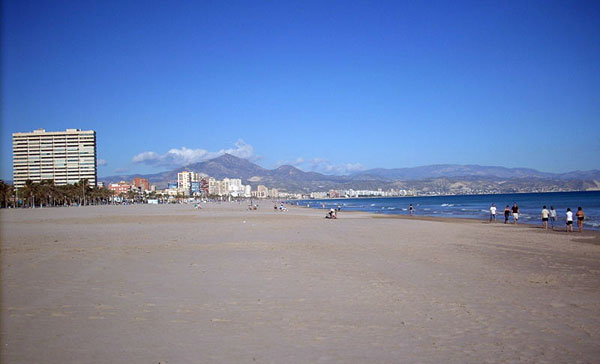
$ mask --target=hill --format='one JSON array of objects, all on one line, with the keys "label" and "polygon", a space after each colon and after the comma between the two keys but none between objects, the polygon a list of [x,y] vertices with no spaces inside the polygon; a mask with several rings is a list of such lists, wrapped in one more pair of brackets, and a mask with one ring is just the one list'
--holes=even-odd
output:
[{"label": "hill", "polygon": [[489,166],[447,164],[405,168],[385,169],[381,168],[367,170],[348,176],[326,175],[315,172],[306,172],[289,165],[284,165],[274,169],[267,169],[249,161],[229,154],[225,154],[216,158],[159,173],[146,175],[119,175],[105,177],[98,179],[107,183],[123,180],[129,181],[136,177],[148,178],[151,183],[163,188],[171,181],[176,181],[178,172],[185,170],[193,171],[219,179],[228,178],[241,178],[244,184],[249,184],[254,188],[260,184],[284,191],[297,193],[302,192],[324,191],[335,189],[375,190],[379,188],[386,190],[392,188],[419,191],[423,193],[493,193],[600,189],[600,170],[568,172],[559,174],[543,172],[526,168],[510,168]]}]

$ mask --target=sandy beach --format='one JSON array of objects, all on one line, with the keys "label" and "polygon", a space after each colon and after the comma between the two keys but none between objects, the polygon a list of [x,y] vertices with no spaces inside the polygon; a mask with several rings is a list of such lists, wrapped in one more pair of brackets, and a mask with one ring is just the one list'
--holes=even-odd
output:
[{"label": "sandy beach", "polygon": [[324,219],[325,211],[296,208],[284,212],[274,211],[271,204],[263,203],[258,211],[247,211],[244,204],[209,204],[197,211],[190,205],[151,205],[1,210],[1,363],[8,363],[480,363],[600,363],[600,236],[593,232],[576,233],[550,232],[529,225],[510,226],[471,221],[377,217],[369,214],[342,212],[337,220]]}]

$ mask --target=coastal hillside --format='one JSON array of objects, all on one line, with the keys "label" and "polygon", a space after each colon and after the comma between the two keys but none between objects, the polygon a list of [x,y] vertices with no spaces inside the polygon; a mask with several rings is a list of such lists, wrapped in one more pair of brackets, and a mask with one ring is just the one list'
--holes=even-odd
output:
[{"label": "coastal hillside", "polygon": [[570,179],[592,179],[600,180],[600,170],[582,171],[576,171],[565,173],[553,173],[541,172],[534,169],[526,168],[510,168],[495,166],[465,165],[450,164],[442,164],[438,165],[432,165],[409,168],[400,168],[388,169],[380,168],[367,170],[356,173],[353,176],[359,180],[365,177],[372,178],[379,178],[385,180],[420,180],[432,178],[439,178],[468,177],[490,177],[508,179],[522,178],[551,179],[569,180]]}]

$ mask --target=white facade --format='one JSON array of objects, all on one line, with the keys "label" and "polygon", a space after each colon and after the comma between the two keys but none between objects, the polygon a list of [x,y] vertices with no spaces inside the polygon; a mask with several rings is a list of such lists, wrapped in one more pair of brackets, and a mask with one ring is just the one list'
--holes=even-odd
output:
[{"label": "white facade", "polygon": [[191,195],[192,182],[199,182],[200,178],[198,173],[190,171],[183,171],[178,173],[178,180],[177,184],[179,189],[188,195]]},{"label": "white facade", "polygon": [[43,180],[53,180],[56,185],[74,184],[82,179],[87,179],[90,186],[96,186],[97,180],[96,134],[94,130],[83,131],[76,129],[69,129],[57,132],[47,132],[43,129],[39,129],[32,132],[12,134],[13,146],[13,181],[16,188],[24,187],[26,179],[37,183]]},{"label": "white facade", "polygon": [[263,185],[258,185],[257,188],[256,197],[259,198],[267,198],[269,193],[269,192],[267,187]]},{"label": "white facade", "polygon": [[234,197],[244,197],[245,193],[245,189],[241,182],[241,179],[229,179],[228,190],[228,194]]}]

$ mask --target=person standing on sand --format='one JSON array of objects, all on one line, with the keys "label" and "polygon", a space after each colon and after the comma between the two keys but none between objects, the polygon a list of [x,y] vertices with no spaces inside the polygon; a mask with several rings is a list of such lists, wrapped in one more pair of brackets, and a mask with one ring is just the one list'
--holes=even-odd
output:
[{"label": "person standing on sand", "polygon": [[493,202],[490,208],[490,222],[494,221],[495,223],[496,219],[496,211],[497,209],[494,203]]},{"label": "person standing on sand", "polygon": [[544,205],[541,213],[542,217],[542,225],[544,229],[548,230],[548,221],[550,213],[546,208],[546,206]]},{"label": "person standing on sand", "polygon": [[413,205],[411,204],[409,204],[409,214],[412,215],[413,215],[414,211]]},{"label": "person standing on sand", "polygon": [[554,224],[556,220],[557,216],[557,213],[554,207],[555,206],[551,206],[550,214],[551,228],[554,229]]},{"label": "person standing on sand", "polygon": [[573,232],[573,214],[570,208],[567,208],[566,217],[566,231],[569,232]]},{"label": "person standing on sand", "polygon": [[504,210],[504,216],[505,220],[504,223],[507,224],[509,220],[510,212],[509,204],[508,206],[507,204]]},{"label": "person standing on sand", "polygon": [[585,217],[585,215],[582,209],[582,207],[578,207],[578,210],[576,214],[577,218],[578,231],[581,232],[582,232],[583,228],[583,224]]},{"label": "person standing on sand", "polygon": [[512,213],[514,221],[514,224],[516,224],[518,223],[519,215],[519,210],[518,206],[515,201],[512,208]]}]

